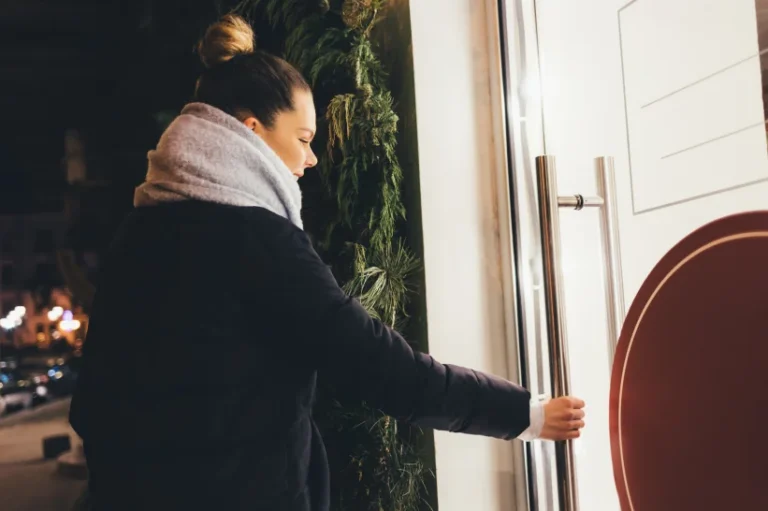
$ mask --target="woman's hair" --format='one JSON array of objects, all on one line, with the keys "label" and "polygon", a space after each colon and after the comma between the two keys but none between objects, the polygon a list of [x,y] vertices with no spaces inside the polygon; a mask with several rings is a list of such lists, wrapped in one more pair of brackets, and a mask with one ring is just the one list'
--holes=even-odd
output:
[{"label": "woman's hair", "polygon": [[252,115],[268,128],[272,126],[278,113],[293,109],[293,95],[296,89],[310,91],[310,87],[299,71],[283,59],[255,48],[253,29],[243,18],[231,14],[225,16],[209,27],[198,45],[198,52],[206,69],[198,80],[195,96],[197,101],[206,103],[239,118]]}]

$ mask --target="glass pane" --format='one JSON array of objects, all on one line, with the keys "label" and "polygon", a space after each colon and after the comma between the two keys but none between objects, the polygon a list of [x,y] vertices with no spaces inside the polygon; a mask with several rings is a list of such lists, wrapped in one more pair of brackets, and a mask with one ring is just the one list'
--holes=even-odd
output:
[{"label": "glass pane", "polygon": [[[544,153],[541,105],[539,90],[535,11],[534,0],[502,0],[501,4],[506,36],[506,60],[504,64],[507,72],[506,104],[512,163],[513,206],[516,235],[516,259],[518,266],[522,316],[522,326],[526,350],[521,354],[527,369],[527,385],[533,396],[543,396],[551,393],[546,327],[546,314],[542,284],[541,250],[536,199],[535,157]],[[534,442],[529,444],[532,509],[547,511],[558,509],[554,459],[554,445],[547,442]]]}]

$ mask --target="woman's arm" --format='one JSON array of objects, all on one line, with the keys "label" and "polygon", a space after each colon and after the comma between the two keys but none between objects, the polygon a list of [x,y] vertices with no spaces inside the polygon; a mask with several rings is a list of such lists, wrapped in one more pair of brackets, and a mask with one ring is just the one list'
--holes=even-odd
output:
[{"label": "woman's arm", "polygon": [[349,399],[360,399],[394,417],[436,429],[510,439],[517,437],[530,426],[530,394],[524,389],[504,379],[462,367],[441,364],[429,355],[412,350],[406,341],[396,332],[370,316],[357,301],[349,297],[341,290],[330,271],[315,252],[306,234],[297,230],[281,238],[273,248],[276,270],[271,276],[274,304],[281,319],[302,344],[296,347],[297,356],[307,357],[325,378],[331,378],[339,392]]}]

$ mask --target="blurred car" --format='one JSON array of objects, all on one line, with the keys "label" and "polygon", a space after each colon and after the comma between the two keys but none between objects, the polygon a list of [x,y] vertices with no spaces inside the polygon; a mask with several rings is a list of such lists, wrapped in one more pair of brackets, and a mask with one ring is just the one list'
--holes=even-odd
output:
[{"label": "blurred car", "polygon": [[77,372],[69,360],[69,356],[41,352],[41,353],[20,358],[16,369],[21,377],[35,386],[35,402],[44,401],[52,398],[69,396],[73,393],[77,376]]},{"label": "blurred car", "polygon": [[4,368],[0,370],[0,405],[0,415],[10,413],[17,410],[32,408],[41,399],[47,394],[47,389],[39,388],[31,381],[25,378],[15,369]]}]

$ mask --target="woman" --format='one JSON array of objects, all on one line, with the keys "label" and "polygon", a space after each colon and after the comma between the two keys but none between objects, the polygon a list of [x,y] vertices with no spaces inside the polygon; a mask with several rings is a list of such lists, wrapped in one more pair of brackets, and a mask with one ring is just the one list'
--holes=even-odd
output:
[{"label": "woman", "polygon": [[297,180],[318,161],[310,145],[316,129],[312,91],[297,70],[279,58],[254,50],[252,29],[241,19],[229,15],[209,28],[198,49],[207,68],[198,81],[195,99],[168,128],[150,155],[146,181],[135,192],[135,208],[118,232],[105,263],[93,307],[81,378],[72,406],[71,423],[83,439],[90,472],[89,487],[94,510],[216,509],[222,510],[316,511],[329,509],[327,461],[323,444],[311,416],[317,370],[334,381],[341,400],[353,403],[362,399],[391,415],[426,427],[494,437],[561,440],[577,437],[583,425],[583,402],[566,397],[531,406],[529,392],[507,381],[464,368],[440,364],[428,355],[413,351],[400,335],[370,317],[358,303],[344,294],[302,230],[301,197]]}]

